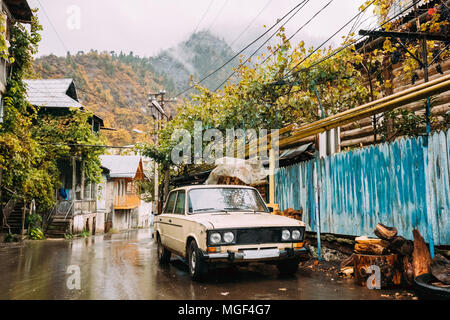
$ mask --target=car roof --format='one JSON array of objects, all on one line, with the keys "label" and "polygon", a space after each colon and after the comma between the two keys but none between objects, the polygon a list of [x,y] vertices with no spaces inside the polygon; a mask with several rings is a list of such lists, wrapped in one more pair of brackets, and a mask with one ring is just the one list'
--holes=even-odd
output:
[{"label": "car roof", "polygon": [[180,187],[172,190],[172,191],[176,191],[183,190],[188,191],[192,189],[203,189],[222,188],[237,188],[252,189],[256,189],[250,186],[240,185],[223,185],[217,184],[215,185],[195,185]]}]

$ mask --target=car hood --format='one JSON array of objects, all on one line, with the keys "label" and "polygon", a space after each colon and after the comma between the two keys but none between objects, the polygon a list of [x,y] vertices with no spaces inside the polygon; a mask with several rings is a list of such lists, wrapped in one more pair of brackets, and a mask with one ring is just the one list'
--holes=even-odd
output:
[{"label": "car hood", "polygon": [[265,227],[304,226],[304,222],[287,217],[270,214],[258,213],[213,213],[211,214],[199,214],[195,219],[204,224],[208,223],[211,224],[214,229],[231,228]]}]

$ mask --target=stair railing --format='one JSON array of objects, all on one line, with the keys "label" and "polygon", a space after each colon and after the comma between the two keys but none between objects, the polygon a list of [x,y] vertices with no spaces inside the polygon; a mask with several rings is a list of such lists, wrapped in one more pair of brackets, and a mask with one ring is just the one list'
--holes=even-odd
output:
[{"label": "stair railing", "polygon": [[5,206],[2,211],[3,214],[2,229],[5,228],[5,225],[8,229],[8,233],[11,233],[11,231],[10,227],[8,223],[8,219],[15,206],[17,202],[17,199],[13,197],[14,198],[11,198]]},{"label": "stair railing", "polygon": [[69,208],[68,209],[65,215],[64,221],[66,221],[69,214],[70,212],[70,218],[72,218],[73,212],[72,207],[73,209],[74,203],[73,201],[72,201]]}]

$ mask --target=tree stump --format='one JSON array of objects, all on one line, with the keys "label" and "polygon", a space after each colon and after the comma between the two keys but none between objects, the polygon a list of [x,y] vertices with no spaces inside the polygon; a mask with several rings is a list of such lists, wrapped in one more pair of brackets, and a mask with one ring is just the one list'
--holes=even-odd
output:
[{"label": "tree stump", "polygon": [[375,255],[355,254],[354,261],[354,271],[357,283],[362,286],[367,286],[367,279],[371,276],[372,272],[368,272],[369,266],[378,266],[380,269],[380,277],[381,287],[383,288],[401,284],[401,271],[398,269],[397,256],[396,254],[384,255]]},{"label": "tree stump", "polygon": [[388,252],[387,248],[381,245],[373,243],[356,243],[354,247],[354,249],[355,253],[364,254],[384,255]]},{"label": "tree stump", "polygon": [[405,286],[409,286],[413,285],[414,277],[414,273],[412,264],[411,260],[413,260],[408,256],[403,256],[403,265],[402,267],[403,271],[402,276],[403,278],[403,282]]}]

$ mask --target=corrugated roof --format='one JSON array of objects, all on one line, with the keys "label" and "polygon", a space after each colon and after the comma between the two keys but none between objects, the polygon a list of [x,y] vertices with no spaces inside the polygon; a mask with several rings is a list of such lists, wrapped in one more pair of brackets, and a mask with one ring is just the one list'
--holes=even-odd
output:
[{"label": "corrugated roof", "polygon": [[108,155],[104,155],[100,156],[101,166],[106,168],[110,170],[109,174],[111,178],[135,178],[141,160],[141,156],[130,156]]},{"label": "corrugated roof", "polygon": [[28,100],[33,106],[52,108],[67,108],[71,107],[76,108],[83,108],[81,104],[77,100],[76,92],[74,88],[73,79],[47,79],[43,80],[23,80],[27,85],[27,90]]}]

